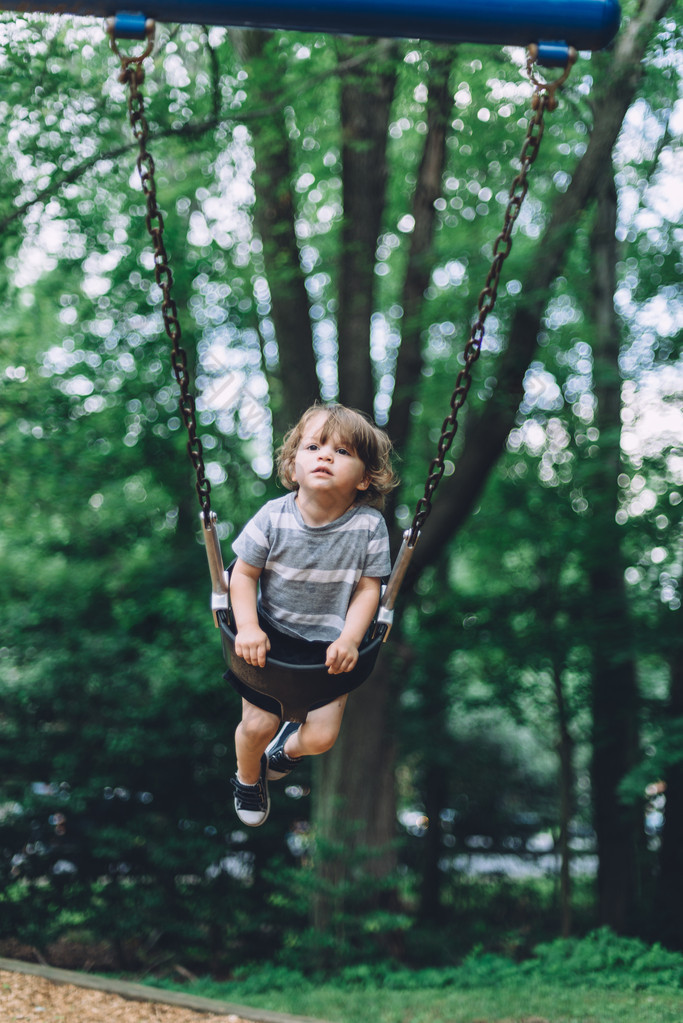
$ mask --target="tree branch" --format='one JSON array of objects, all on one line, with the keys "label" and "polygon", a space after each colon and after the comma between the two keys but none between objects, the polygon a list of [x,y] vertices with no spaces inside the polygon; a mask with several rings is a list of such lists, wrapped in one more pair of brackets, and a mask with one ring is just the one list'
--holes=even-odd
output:
[{"label": "tree branch", "polygon": [[[325,72],[312,76],[301,86],[282,95],[275,101],[257,108],[234,111],[231,117],[220,116],[220,91],[217,86],[219,70],[214,49],[207,44],[214,85],[212,96],[213,117],[199,123],[188,123],[179,128],[161,129],[150,133],[150,141],[153,145],[157,139],[173,137],[182,138],[197,138],[221,126],[232,122],[248,124],[282,111],[296,98],[313,89],[329,77],[346,75],[381,52],[381,44],[377,43]],[[56,195],[66,186],[74,183],[100,163],[116,159],[137,150],[138,142],[132,141],[104,153],[100,153],[80,163],[39,191],[33,198],[22,203],[0,220],[0,232],[4,232],[12,223],[23,218],[34,205],[44,202]]]},{"label": "tree branch", "polygon": [[610,68],[595,116],[593,128],[587,150],[577,165],[569,187],[558,199],[524,282],[523,299],[512,320],[507,348],[497,367],[497,385],[481,413],[468,415],[462,448],[453,474],[443,482],[432,513],[412,562],[409,580],[414,580],[425,567],[438,559],[445,545],[457,532],[477,502],[489,475],[504,449],[508,434],[514,425],[523,391],[524,375],[534,355],[550,288],[563,267],[582,212],[594,197],[595,184],[600,178],[600,168],[609,161],[626,114],[638,91],[643,75],[642,61],[653,33],[655,24],[673,4],[673,0],[643,0],[637,16],[624,26],[610,58]]},{"label": "tree branch", "polygon": [[[133,140],[115,148],[96,155],[83,161],[39,191],[34,197],[23,202],[0,220],[0,232],[4,232],[13,222],[22,218],[35,205],[46,201],[57,194],[65,187],[76,182],[99,164],[104,162],[115,161],[122,156],[137,152],[139,144]],[[196,138],[218,127],[219,121],[212,119],[200,124],[186,124],[181,128],[163,129],[150,134],[150,141],[153,145],[155,141],[168,137],[187,138]]]},{"label": "tree branch", "polygon": [[[279,369],[272,407],[275,434],[281,435],[319,395],[319,390],[308,296],[301,264],[295,226],[296,215],[292,183],[294,171],[288,129],[280,110],[275,103],[276,114],[255,120],[251,132],[255,165],[253,180],[256,199],[254,206],[254,222],[263,243],[263,256],[271,299],[271,310],[279,352]],[[249,105],[279,94],[281,82],[273,58],[270,33],[240,30],[235,39],[241,57],[249,68],[256,71],[250,75]]]},{"label": "tree branch", "polygon": [[[338,311],[337,322],[339,355],[338,362],[339,398],[344,403],[372,412],[374,400],[374,388],[370,355],[370,328],[373,309],[375,259],[382,214],[386,204],[387,165],[386,154],[389,120],[397,76],[394,44],[386,41],[382,58],[344,82],[341,97],[343,216],[338,281]],[[344,41],[345,49],[357,47],[356,41]]]},{"label": "tree branch", "polygon": [[435,200],[442,194],[442,180],[446,155],[446,138],[453,98],[449,85],[450,72],[455,61],[456,51],[454,47],[435,47],[435,57],[430,61],[426,117],[427,129],[413,200],[414,225],[403,286],[402,304],[403,312],[401,344],[396,363],[394,391],[388,428],[398,449],[405,447],[410,427],[410,405],[414,395],[415,381],[419,378],[423,363],[423,350],[421,338],[425,315],[424,294],[429,284],[433,261],[433,243],[436,220]]}]

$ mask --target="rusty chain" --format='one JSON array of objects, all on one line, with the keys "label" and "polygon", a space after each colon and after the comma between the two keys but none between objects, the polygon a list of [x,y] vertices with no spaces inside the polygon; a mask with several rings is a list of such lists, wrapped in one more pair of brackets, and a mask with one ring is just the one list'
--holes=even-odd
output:
[{"label": "rusty chain", "polygon": [[534,52],[530,49],[526,70],[534,87],[532,103],[533,111],[519,158],[520,168],[510,187],[503,226],[493,246],[493,260],[478,300],[478,313],[463,353],[463,367],[458,373],[450,400],[450,410],[442,425],[436,453],[430,464],[424,491],[417,504],[407,539],[408,547],[414,547],[423,526],[431,511],[433,495],[445,472],[445,459],[458,430],[458,414],[466,399],[472,383],[472,369],[480,355],[485,333],[485,323],[488,316],[494,309],[503,265],[512,248],[512,231],[528,191],[528,172],[537,157],[544,130],[544,114],[557,108],[556,90],[566,79],[576,58],[576,51],[570,51],[566,68],[562,76],[550,84],[538,79],[533,72]]},{"label": "rusty chain", "polygon": [[[556,92],[566,79],[576,58],[576,53],[571,50],[563,75],[551,84],[540,80],[533,73],[534,53],[530,47],[527,65],[528,75],[534,87],[532,106],[533,112],[519,157],[520,169],[510,187],[502,230],[494,242],[492,262],[478,300],[478,313],[463,353],[463,367],[458,373],[450,401],[450,410],[442,425],[436,453],[430,464],[424,491],[417,504],[408,537],[408,545],[413,548],[432,507],[432,498],[445,472],[445,460],[458,430],[458,414],[466,399],[472,383],[472,370],[481,353],[487,316],[494,310],[503,266],[512,249],[512,232],[528,190],[528,173],[537,156],[544,131],[544,114],[557,108]],[[121,62],[120,82],[128,86],[127,104],[132,132],[139,145],[137,166],[147,206],[146,226],[153,243],[155,280],[162,292],[161,310],[165,329],[172,344],[171,363],[180,391],[179,405],[188,436],[187,450],[196,472],[196,488],[206,526],[210,520],[210,484],[205,474],[202,444],[196,433],[196,402],[191,392],[186,352],[180,345],[181,333],[176,304],[172,296],[173,279],[163,239],[163,216],[157,204],[154,161],[147,149],[149,130],[140,89],[145,77],[143,61],[152,52],[155,22],[147,21],[147,45],[143,53],[136,56],[125,56],[120,52],[110,23],[111,47]]]},{"label": "rusty chain", "polygon": [[152,52],[154,36],[154,21],[148,21],[146,27],[147,42],[144,52],[136,56],[126,56],[118,49],[111,21],[109,28],[112,49],[121,61],[119,81],[128,87],[127,100],[129,119],[133,135],[139,145],[137,167],[146,201],[146,227],[153,244],[155,281],[162,291],[161,311],[165,330],[172,346],[171,363],[174,375],[180,391],[179,407],[188,435],[187,449],[196,473],[196,488],[205,526],[209,524],[211,515],[210,498],[211,485],[206,477],[201,440],[197,437],[196,409],[187,362],[187,353],[181,345],[181,328],[176,304],[172,296],[173,278],[163,237],[164,223],[163,216],[157,204],[154,161],[147,149],[149,126],[145,115],[144,98],[140,89],[145,77],[143,61]]}]

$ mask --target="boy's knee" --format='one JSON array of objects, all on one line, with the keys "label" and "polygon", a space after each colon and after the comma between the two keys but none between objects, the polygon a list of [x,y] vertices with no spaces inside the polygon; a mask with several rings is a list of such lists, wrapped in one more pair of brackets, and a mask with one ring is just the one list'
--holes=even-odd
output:
[{"label": "boy's knee", "polygon": [[257,709],[255,713],[249,713],[244,716],[238,727],[244,740],[250,744],[259,745],[263,743],[267,744],[274,736],[277,730],[278,722],[274,715]]},{"label": "boy's knee", "polygon": [[306,745],[311,755],[319,755],[329,751],[335,744],[338,734],[339,729],[337,728],[318,725],[312,727],[310,731],[306,736]]}]

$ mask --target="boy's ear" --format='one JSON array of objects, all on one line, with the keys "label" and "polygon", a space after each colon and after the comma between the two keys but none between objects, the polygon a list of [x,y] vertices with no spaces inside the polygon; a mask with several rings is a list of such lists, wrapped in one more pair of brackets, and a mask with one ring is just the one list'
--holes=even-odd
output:
[{"label": "boy's ear", "polygon": [[357,489],[362,491],[367,490],[370,484],[370,477],[366,477],[358,484]]}]

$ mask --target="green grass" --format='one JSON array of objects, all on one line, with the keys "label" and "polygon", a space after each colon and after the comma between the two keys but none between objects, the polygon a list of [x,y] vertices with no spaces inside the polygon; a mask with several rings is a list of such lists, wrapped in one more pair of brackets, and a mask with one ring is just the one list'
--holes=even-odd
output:
[{"label": "green grass", "polygon": [[192,993],[232,1001],[255,1008],[309,1016],[332,1023],[503,1023],[591,1023],[680,1023],[683,1019],[683,996],[671,993],[595,991],[587,989],[572,990],[555,985],[509,985],[465,991],[426,988],[418,991],[350,990],[327,983],[313,988],[293,987],[285,990],[246,996],[241,993],[238,985],[224,984],[210,990],[193,984]]},{"label": "green grass", "polygon": [[240,968],[231,982],[199,981],[189,986],[191,993],[258,1008],[309,1016],[332,1023],[537,1023],[683,1023],[683,955],[631,939],[619,938],[604,929],[579,940],[555,941],[538,947],[534,956],[522,963],[486,953],[473,953],[459,967],[410,971],[385,962],[347,968],[332,976],[309,976],[277,966]]}]

